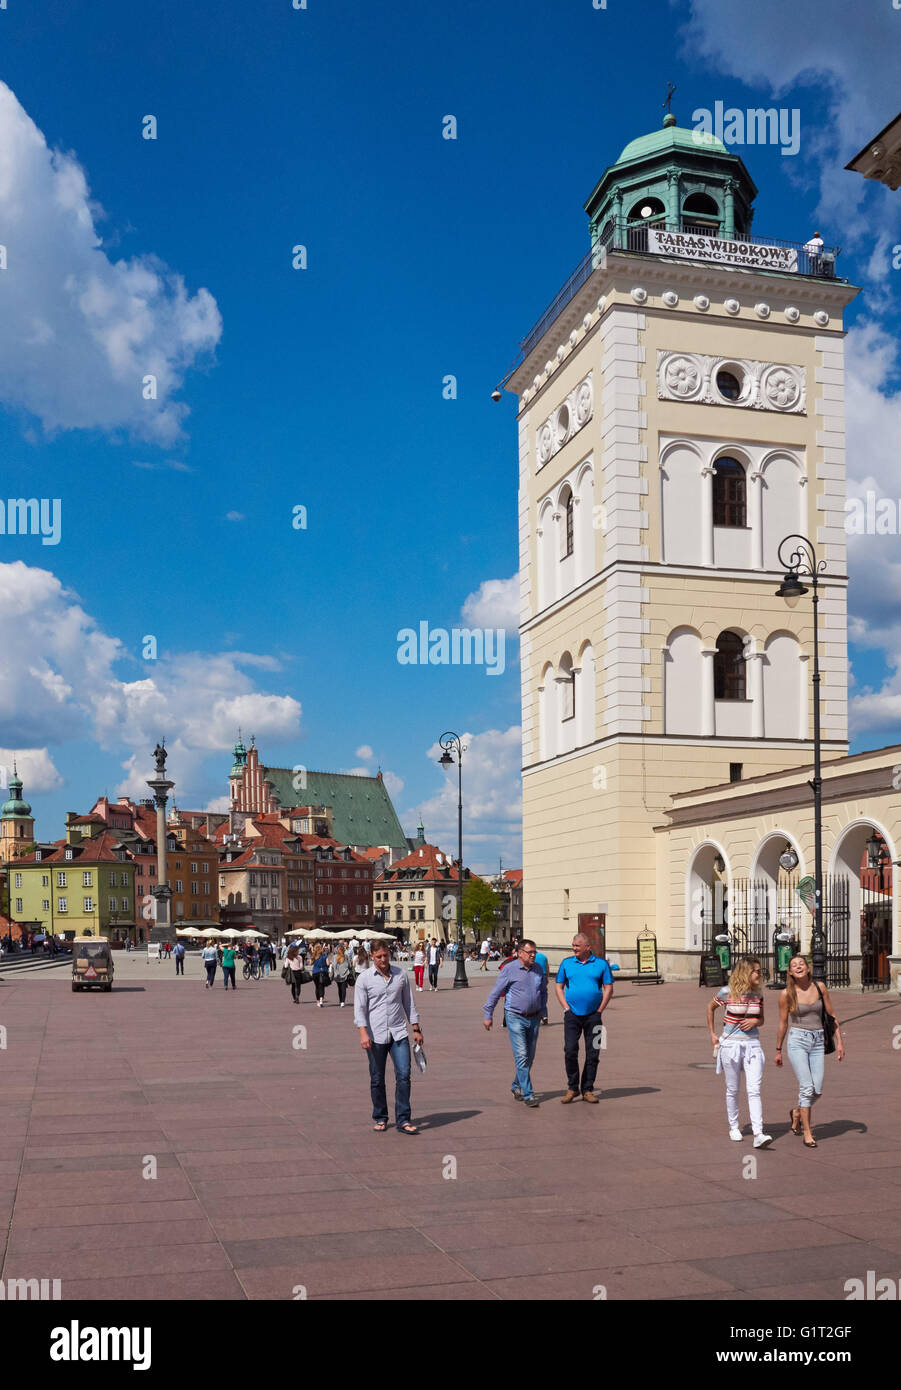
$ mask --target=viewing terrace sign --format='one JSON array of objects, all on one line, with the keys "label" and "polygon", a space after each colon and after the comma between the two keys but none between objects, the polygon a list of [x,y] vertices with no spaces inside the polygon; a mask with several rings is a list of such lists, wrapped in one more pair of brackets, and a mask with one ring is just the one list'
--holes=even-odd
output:
[{"label": "viewing terrace sign", "polygon": [[798,253],[796,248],[753,244],[744,241],[730,240],[699,234],[672,232],[648,227],[648,251],[666,255],[672,255],[758,269],[772,269],[782,271],[798,271]]}]

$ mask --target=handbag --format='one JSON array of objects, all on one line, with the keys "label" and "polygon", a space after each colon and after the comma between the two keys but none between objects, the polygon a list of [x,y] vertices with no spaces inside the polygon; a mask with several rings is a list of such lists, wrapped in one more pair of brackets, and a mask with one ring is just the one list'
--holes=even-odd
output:
[{"label": "handbag", "polygon": [[281,977],[286,984],[290,984],[292,973],[290,966],[285,966],[281,973]]},{"label": "handbag", "polygon": [[311,973],[306,968],[302,968],[299,974],[300,984],[307,984],[311,983],[313,978]]},{"label": "handbag", "polygon": [[820,998],[824,1036],[824,1054],[830,1054],[836,1052],[835,1035],[837,1024],[834,1016],[827,1012],[823,996],[818,984],[814,981],[814,985]]}]

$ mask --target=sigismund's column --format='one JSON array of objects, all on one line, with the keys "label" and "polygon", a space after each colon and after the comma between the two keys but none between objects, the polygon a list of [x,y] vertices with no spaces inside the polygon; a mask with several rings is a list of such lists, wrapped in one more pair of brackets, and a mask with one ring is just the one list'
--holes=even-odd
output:
[{"label": "sigismund's column", "polygon": [[166,777],[165,763],[167,755],[164,744],[158,743],[153,754],[156,765],[156,775],[154,779],[148,779],[147,784],[154,793],[156,813],[157,863],[157,884],[151,891],[155,900],[154,920],[149,937],[153,941],[161,941],[169,937],[171,928],[170,915],[170,904],[172,893],[167,878],[166,837],[166,807],[168,795],[175,784]]}]

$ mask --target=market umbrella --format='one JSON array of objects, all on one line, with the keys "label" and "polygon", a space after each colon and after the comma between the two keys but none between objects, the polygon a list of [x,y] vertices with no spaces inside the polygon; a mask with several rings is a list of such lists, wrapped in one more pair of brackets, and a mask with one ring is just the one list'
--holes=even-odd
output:
[{"label": "market umbrella", "polygon": [[234,928],[228,928],[221,931],[219,934],[226,937],[234,938],[241,937],[243,933],[239,930]]},{"label": "market umbrella", "polygon": [[223,935],[222,931],[218,928],[212,926],[204,929],[198,934],[204,937],[214,938]]},{"label": "market umbrella", "polygon": [[253,928],[249,928],[239,933],[242,937],[249,938],[256,938],[265,939],[266,934],[259,931]]},{"label": "market umbrella", "polygon": [[194,927],[188,927],[186,928],[179,928],[176,933],[177,936],[199,937],[204,934]]}]

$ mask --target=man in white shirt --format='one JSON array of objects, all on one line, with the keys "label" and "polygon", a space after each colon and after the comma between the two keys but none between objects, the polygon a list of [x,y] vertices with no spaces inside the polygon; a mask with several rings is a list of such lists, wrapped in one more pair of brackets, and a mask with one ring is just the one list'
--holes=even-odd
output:
[{"label": "man in white shirt", "polygon": [[381,1133],[388,1128],[388,1110],[385,1081],[387,1059],[390,1053],[395,1072],[395,1123],[399,1133],[418,1134],[418,1128],[412,1123],[410,1102],[411,1054],[407,1023],[412,1025],[414,1043],[422,1043],[422,1034],[407,972],[391,964],[388,944],[377,942],[372,955],[373,965],[358,975],[354,995],[354,1020],[359,1029],[361,1046],[366,1053],[369,1066],[374,1130]]},{"label": "man in white shirt", "polygon": [[824,248],[824,243],[818,230],[811,239],[805,244],[804,249],[808,255],[810,263],[810,274],[817,274],[820,268],[822,255]]},{"label": "man in white shirt", "polygon": [[490,950],[490,942],[486,939],[481,942],[479,949],[480,961],[479,970],[487,973],[488,965],[488,957]]}]

